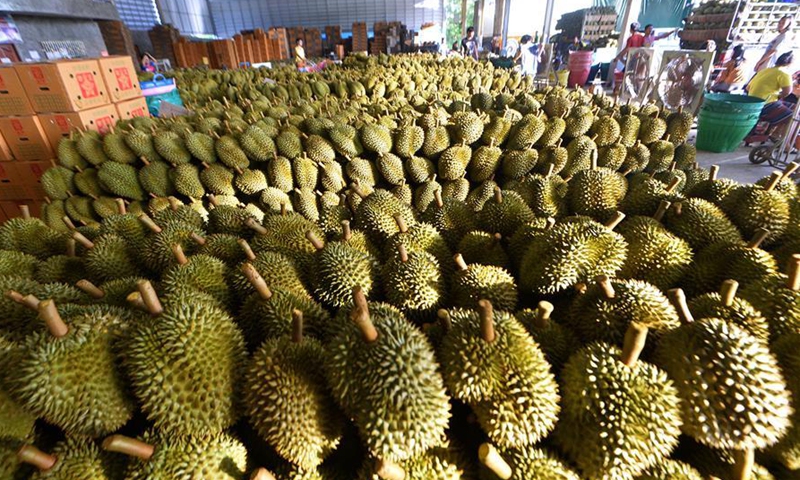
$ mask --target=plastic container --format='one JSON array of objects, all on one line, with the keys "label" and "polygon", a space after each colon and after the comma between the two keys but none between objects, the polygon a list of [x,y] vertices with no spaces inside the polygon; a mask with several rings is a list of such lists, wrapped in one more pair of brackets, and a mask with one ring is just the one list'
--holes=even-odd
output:
[{"label": "plastic container", "polygon": [[696,146],[698,150],[714,152],[729,152],[735,150],[757,123],[765,101],[759,98],[745,95],[723,94],[707,94],[704,99],[703,104],[698,116],[698,128]]},{"label": "plastic container", "polygon": [[572,51],[569,55],[568,62],[569,76],[568,83],[568,87],[582,86],[585,85],[588,79],[593,59],[593,51]]},{"label": "plastic container", "polygon": [[160,74],[156,74],[151,81],[147,81],[141,82],[142,93],[146,100],[151,115],[155,117],[159,116],[160,107],[161,103],[165,101],[177,106],[183,107],[183,103],[176,86],[175,80],[166,78]]}]

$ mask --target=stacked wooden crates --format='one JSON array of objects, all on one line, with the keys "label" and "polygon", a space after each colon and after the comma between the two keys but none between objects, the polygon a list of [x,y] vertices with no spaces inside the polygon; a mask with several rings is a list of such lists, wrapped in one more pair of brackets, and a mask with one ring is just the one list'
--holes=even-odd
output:
[{"label": "stacked wooden crates", "polygon": [[323,43],[323,48],[325,52],[336,51],[336,46],[342,44],[341,30],[341,26],[325,26],[325,33],[326,37]]},{"label": "stacked wooden crates", "polygon": [[135,59],[137,58],[136,48],[130,31],[122,21],[98,21],[97,23],[100,30],[109,55],[123,55],[130,56]]},{"label": "stacked wooden crates", "polygon": [[368,39],[367,24],[363,22],[354,22],[352,26],[352,52],[366,52],[369,50]]},{"label": "stacked wooden crates", "polygon": [[306,55],[308,58],[315,57],[321,57],[323,53],[321,33],[319,29],[311,28],[307,28],[304,30],[305,50]]},{"label": "stacked wooden crates", "polygon": [[382,53],[386,53],[387,49],[387,44],[386,40],[387,38],[388,26],[387,22],[375,22],[373,32],[374,30],[374,37],[370,46],[370,54],[375,55]]},{"label": "stacked wooden crates", "polygon": [[188,68],[210,64],[209,43],[205,42],[191,42],[183,36],[179,41],[173,44],[173,49],[175,53],[176,63],[172,67],[184,68]]},{"label": "stacked wooden crates", "polygon": [[234,41],[231,39],[227,39],[209,42],[209,46],[210,64],[212,68],[221,68],[225,67],[230,68],[236,68],[239,64],[239,60],[236,51],[236,47]]},{"label": "stacked wooden crates", "polygon": [[179,30],[169,24],[155,26],[148,32],[153,48],[153,56],[157,59],[168,59],[173,66],[177,64],[173,46],[181,37]]}]

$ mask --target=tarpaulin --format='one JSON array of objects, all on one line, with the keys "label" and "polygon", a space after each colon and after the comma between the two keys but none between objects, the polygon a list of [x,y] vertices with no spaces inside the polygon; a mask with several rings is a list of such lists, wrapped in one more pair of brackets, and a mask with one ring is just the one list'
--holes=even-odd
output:
[{"label": "tarpaulin", "polygon": [[[652,24],[657,28],[676,28],[682,26],[682,21],[691,11],[693,7],[692,0],[631,0],[642,2],[640,14],[637,20],[641,25]],[[594,0],[594,6],[614,6],[619,14],[617,30],[621,31],[623,27],[621,24],[624,16],[620,14],[625,10],[626,5],[629,0]]]}]

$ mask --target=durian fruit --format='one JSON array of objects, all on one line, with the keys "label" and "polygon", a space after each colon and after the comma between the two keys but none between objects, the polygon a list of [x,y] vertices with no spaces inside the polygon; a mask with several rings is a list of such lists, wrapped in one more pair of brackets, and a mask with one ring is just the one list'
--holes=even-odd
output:
[{"label": "durian fruit", "polygon": [[559,397],[557,384],[544,355],[520,323],[510,313],[495,311],[492,303],[486,300],[475,301],[478,312],[467,310],[450,310],[451,325],[445,334],[438,351],[441,358],[445,383],[455,398],[469,404],[475,412],[481,426],[493,442],[504,448],[524,448],[534,445],[554,428],[559,412]]},{"label": "durian fruit", "polygon": [[554,307],[550,302],[540,301],[535,310],[525,309],[515,313],[515,317],[525,328],[543,352],[554,374],[558,375],[566,361],[580,347],[580,342],[571,329],[551,318]]},{"label": "durian fruit", "polygon": [[210,165],[205,164],[203,170],[199,172],[199,179],[206,192],[216,195],[235,195],[236,191],[233,186],[234,176],[233,172],[220,163],[215,163]]},{"label": "durian fruit", "polygon": [[438,230],[445,242],[452,248],[456,247],[461,238],[470,231],[477,229],[477,223],[474,214],[464,202],[448,198],[442,198],[442,191],[434,191],[434,202],[421,217],[423,221],[431,225]]},{"label": "durian fruit", "polygon": [[269,186],[265,175],[263,171],[255,169],[243,169],[237,173],[234,184],[237,190],[245,195],[252,196],[258,194]]},{"label": "durian fruit", "polygon": [[259,225],[254,221],[247,222],[248,226],[257,232],[251,241],[251,246],[256,253],[271,251],[283,254],[292,261],[303,276],[310,276],[310,271],[314,261],[314,255],[317,249],[308,240],[306,236],[310,229],[316,237],[322,238],[323,234],[319,227],[313,222],[296,213],[283,211],[280,215],[268,215],[264,217],[263,225]]},{"label": "durian fruit", "polygon": [[616,142],[620,138],[621,128],[617,121],[612,116],[601,116],[595,120],[591,127],[591,133],[597,135],[596,141],[597,147],[603,147],[608,146]]},{"label": "durian fruit", "polygon": [[[674,159],[677,164],[677,168],[684,170],[688,169],[695,163],[697,150],[694,145],[687,143],[681,143],[676,146],[675,150]],[[676,140],[676,136],[671,136],[672,140]]]},{"label": "durian fruit", "polygon": [[537,140],[536,145],[541,147],[554,145],[559,141],[565,130],[566,126],[565,122],[562,117],[558,116],[548,118],[544,123],[545,125],[545,130],[539,139]]},{"label": "durian fruit", "polygon": [[160,197],[167,197],[175,193],[175,188],[170,173],[170,167],[166,162],[160,161],[149,162],[143,159],[144,166],[139,169],[137,173],[141,187],[148,193]]},{"label": "durian fruit", "polygon": [[75,186],[73,182],[74,172],[62,166],[54,166],[44,171],[42,175],[40,181],[45,194],[51,199],[64,200],[75,194]]},{"label": "durian fruit", "polygon": [[160,227],[143,213],[139,218],[152,232],[138,249],[136,253],[148,269],[159,273],[177,262],[172,251],[175,244],[180,244],[184,252],[191,254],[199,247],[192,237],[193,233],[204,237],[205,232],[200,228],[183,221],[175,221],[165,224],[164,228]]},{"label": "durian fruit", "polygon": [[230,316],[221,308],[202,301],[171,304],[167,309],[163,308],[150,282],[142,281],[137,284],[139,298],[152,318],[133,324],[122,356],[131,387],[144,414],[162,432],[172,432],[182,435],[217,435],[235,423],[239,416],[237,397],[237,390],[241,382],[246,355],[242,334]]},{"label": "durian fruit", "polygon": [[432,312],[440,306],[445,296],[445,283],[439,263],[436,257],[423,250],[416,250],[408,251],[401,242],[398,246],[398,255],[391,258],[384,264],[382,273],[383,285],[388,303],[396,307],[412,318]]},{"label": "durian fruit", "polygon": [[[154,147],[153,139],[152,135],[144,131],[137,129],[131,129],[125,136],[125,141],[128,146],[139,158],[143,157],[150,162],[161,160],[161,156],[157,152]],[[97,166],[100,163],[96,163],[89,161]]]},{"label": "durian fruit", "polygon": [[[476,182],[483,181],[492,178],[500,164],[500,159],[503,151],[492,142],[488,145],[483,145],[477,148],[473,154],[468,166],[467,172],[471,181]],[[520,176],[527,172],[523,172]]]},{"label": "durian fruit", "polygon": [[454,180],[463,177],[467,173],[467,168],[471,161],[473,153],[469,146],[461,144],[450,147],[443,152],[439,157],[437,167],[437,172],[439,177],[444,180]]},{"label": "durian fruit", "polygon": [[207,222],[208,233],[225,233],[248,239],[250,238],[252,231],[247,225],[248,221],[253,218],[249,211],[238,206],[213,204],[216,203],[216,197],[213,197],[212,202],[213,208],[210,209]]},{"label": "durian fruit", "polygon": [[197,159],[201,162],[211,164],[217,162],[217,156],[215,148],[215,142],[214,137],[199,131],[188,132],[184,138],[186,149],[191,153],[193,157]]},{"label": "durian fruit", "polygon": [[753,336],[765,342],[769,342],[769,330],[767,321],[749,302],[736,296],[739,285],[736,280],[727,280],[722,283],[719,293],[708,293],[695,297],[688,303],[688,307],[695,317],[700,319],[707,318],[718,318],[733,323],[745,330]]},{"label": "durian fruit", "polygon": [[132,417],[135,406],[128,394],[122,374],[117,367],[115,345],[126,326],[126,320],[114,312],[88,311],[71,316],[68,323],[63,320],[54,301],[49,299],[38,302],[37,308],[41,322],[47,330],[40,329],[31,334],[21,351],[10,380],[14,398],[18,398],[25,409],[72,434],[98,437],[117,430]]},{"label": "durian fruit", "polygon": [[470,181],[463,177],[455,180],[442,182],[441,196],[444,198],[448,198],[457,200],[461,202],[464,202],[469,194],[470,190]]},{"label": "durian fruit", "polygon": [[675,309],[659,289],[643,281],[633,280],[614,281],[604,276],[599,276],[595,283],[589,286],[584,293],[576,298],[571,306],[568,324],[584,343],[603,342],[615,345],[622,345],[626,331],[632,323],[636,322],[656,334],[670,330],[681,325]]},{"label": "durian fruit", "polygon": [[346,242],[330,242],[323,244],[322,240],[309,230],[306,234],[308,240],[317,251],[315,255],[315,265],[312,278],[315,296],[324,304],[337,308],[342,308],[350,303],[353,288],[357,286],[363,289],[365,295],[374,295],[378,289],[379,275],[377,259],[362,250],[358,249]]},{"label": "durian fruit", "polygon": [[138,260],[126,239],[116,234],[106,234],[86,243],[87,251],[85,258],[86,269],[93,278],[105,281],[128,277],[142,276],[142,270]]},{"label": "durian fruit", "polygon": [[597,146],[592,139],[584,135],[573,139],[566,145],[567,157],[567,161],[564,167],[559,173],[565,178],[570,177],[579,171],[590,168],[592,159],[597,155]]},{"label": "durian fruit", "polygon": [[800,333],[789,333],[781,336],[771,346],[771,350],[776,357],[786,380],[787,385],[792,395],[792,406],[794,410],[792,417],[792,424],[788,431],[779,442],[767,450],[768,455],[776,460],[789,469],[796,470],[800,465],[800,439],[797,421],[799,416],[797,399],[800,376],[800,359],[798,355],[800,344]]},{"label": "durian fruit", "polygon": [[732,449],[750,451],[767,447],[776,443],[787,430],[790,424],[791,407],[789,393],[776,360],[765,343],[735,324],[716,318],[707,318],[694,321],[681,289],[668,291],[684,325],[668,332],[660,340],[656,354],[658,361],[674,381],[680,395],[683,420],[682,431],[701,443],[714,448]]},{"label": "durian fruit", "polygon": [[520,263],[520,287],[522,291],[540,294],[554,294],[565,290],[579,283],[585,283],[600,275],[612,277],[621,269],[627,255],[627,243],[622,236],[611,229],[625,216],[620,213],[605,226],[589,219],[580,219],[558,223],[535,238],[528,247]]},{"label": "durian fruit", "polygon": [[539,116],[532,114],[526,114],[520,121],[516,122],[509,133],[506,145],[506,149],[521,150],[531,148],[542,136],[545,131],[545,122]]},{"label": "durian fruit", "polygon": [[321,186],[328,191],[338,193],[346,187],[343,170],[341,164],[337,161],[332,162],[324,162],[319,165],[319,181]]},{"label": "durian fruit", "polygon": [[90,164],[85,160],[84,160],[77,148],[76,143],[71,132],[69,139],[64,137],[58,144],[56,150],[56,155],[58,159],[59,165],[72,170],[84,169]]},{"label": "durian fruit", "polygon": [[328,130],[328,135],[335,150],[344,157],[355,157],[363,154],[363,148],[357,130],[350,125],[337,123],[334,127]]},{"label": "durian fruit", "polygon": [[104,162],[98,169],[98,180],[103,188],[116,196],[139,201],[143,200],[145,195],[139,183],[136,169],[130,165],[113,162]]},{"label": "durian fruit", "polygon": [[741,186],[738,182],[724,178],[718,178],[719,169],[719,165],[712,165],[709,170],[707,179],[699,182],[690,188],[685,189],[687,196],[692,197],[701,198],[710,202],[718,206],[721,206],[729,194],[734,190]]},{"label": "durian fruit", "polygon": [[172,169],[170,173],[177,192],[187,197],[197,199],[202,198],[205,192],[198,170],[194,165],[188,164],[181,164]]},{"label": "durian fruit", "polygon": [[188,257],[184,254],[180,245],[176,244],[173,248],[173,252],[176,257],[177,264],[164,271],[162,275],[161,286],[165,295],[172,295],[177,293],[181,290],[187,289],[213,297],[221,306],[227,305],[230,300],[230,294],[226,279],[227,273],[227,267],[225,263],[218,259],[207,255],[199,254]]},{"label": "durian fruit", "polygon": [[676,145],[676,146],[684,144],[688,138],[694,120],[694,116],[692,113],[683,111],[682,105],[677,111],[669,114],[666,119],[667,125],[666,133],[671,139],[672,143]]},{"label": "durian fruit", "polygon": [[669,459],[665,459],[657,464],[646,469],[643,473],[636,477],[636,480],[703,480],[704,477],[694,468],[689,464],[675,460]]},{"label": "durian fruit", "polygon": [[251,423],[259,434],[282,457],[306,470],[315,469],[338,445],[344,431],[344,419],[332,399],[325,382],[323,366],[325,358],[325,349],[317,340],[303,336],[303,312],[294,309],[293,316],[292,335],[268,340],[254,354],[248,365],[244,390],[246,410]]},{"label": "durian fruit", "polygon": [[[104,191],[99,181],[97,168],[87,168],[76,173],[72,178],[76,189],[81,193],[92,198],[97,198],[104,195]],[[46,173],[53,169],[49,169]]]},{"label": "durian fruit", "polygon": [[115,460],[112,455],[99,449],[93,440],[78,436],[69,436],[55,445],[49,454],[30,444],[22,446],[17,453],[19,460],[24,463],[35,466],[38,470],[30,478],[38,480],[46,479],[57,480],[81,479],[111,480],[119,477],[122,463]]},{"label": "durian fruit", "polygon": [[[539,150],[539,158],[534,169],[535,173],[546,174],[549,172],[556,174],[560,173],[565,167],[569,160],[569,153],[567,149],[561,146],[561,139],[554,145],[545,147]],[[552,165],[552,171],[550,169]]]},{"label": "durian fruit", "polygon": [[242,149],[248,157],[250,159],[257,162],[265,162],[272,158],[277,151],[275,143],[271,137],[262,129],[257,124],[253,124],[246,129],[239,137],[239,142]]},{"label": "durian fruit", "polygon": [[513,125],[511,121],[503,115],[500,115],[492,113],[489,114],[489,122],[484,125],[484,130],[481,136],[481,141],[485,144],[489,144],[493,142],[497,145],[502,145],[507,138]]},{"label": "durian fruit", "polygon": [[478,224],[486,231],[499,233],[504,236],[510,236],[522,225],[533,220],[536,217],[534,213],[520,195],[512,191],[503,192],[499,187],[495,189],[493,197],[485,202],[482,209],[478,215]]},{"label": "durian fruit", "polygon": [[392,185],[401,185],[405,183],[404,170],[404,164],[400,157],[390,153],[386,153],[386,154],[379,156],[376,162],[376,166],[383,180]]},{"label": "durian fruit", "polygon": [[673,162],[674,156],[674,147],[673,143],[669,142],[669,135],[663,140],[657,140],[649,144],[648,147],[650,150],[650,160],[645,171],[652,173],[666,171]]},{"label": "durian fruit", "polygon": [[797,332],[800,325],[800,254],[794,254],[790,259],[786,271],[786,275],[778,274],[766,277],[743,288],[740,295],[752,304],[767,320],[772,342],[783,335]]},{"label": "durian fruit", "polygon": [[[423,453],[441,442],[449,417],[449,400],[445,392],[442,378],[438,372],[434,352],[423,333],[406,320],[399,311],[387,305],[377,303],[367,304],[366,297],[360,287],[353,291],[353,310],[343,309],[339,314],[353,322],[342,319],[340,332],[329,343],[326,366],[326,375],[334,397],[346,415],[352,418],[368,451],[377,458],[394,462],[403,461]],[[393,393],[398,387],[404,392],[403,401],[398,403]],[[392,365],[405,367],[386,369]]]},{"label": "durian fruit", "polygon": [[403,158],[410,158],[414,156],[419,149],[421,149],[425,139],[425,133],[422,127],[414,125],[405,125],[398,128],[394,134],[394,150],[397,155]]},{"label": "durian fruit", "polygon": [[765,247],[773,244],[783,236],[787,228],[790,217],[789,204],[785,195],[774,189],[781,178],[781,173],[775,171],[766,186],[752,185],[743,185],[733,190],[724,200],[721,205],[722,209],[739,229],[744,237],[748,238],[755,234],[760,229],[766,229],[769,233],[764,240]]},{"label": "durian fruit", "polygon": [[680,182],[677,178],[673,179],[671,183],[666,186],[660,181],[644,174],[640,174],[641,176],[638,181],[631,181],[629,190],[621,205],[621,209],[631,215],[653,215],[657,210],[661,202],[665,200],[675,202],[682,200],[682,197],[677,193],[677,189]]},{"label": "durian fruit", "polygon": [[673,161],[667,170],[659,172],[652,176],[666,185],[670,185],[677,179],[678,183],[676,188],[676,192],[683,193],[687,180],[687,176],[685,172],[677,169],[677,164]]},{"label": "durian fruit", "polygon": [[566,480],[579,480],[579,476],[572,468],[548,451],[537,448],[511,449],[497,449],[493,444],[485,443],[478,448],[478,457],[482,465],[479,477],[483,480],[511,479],[516,480],[526,479],[531,480],[549,480],[553,479]]},{"label": "durian fruit", "polygon": [[515,311],[518,299],[517,287],[513,276],[505,269],[490,265],[474,264],[468,265],[461,254],[454,255],[457,269],[451,281],[450,301],[453,306],[464,308],[473,308],[479,300],[485,299],[491,302],[496,309],[504,311]]},{"label": "durian fruit", "polygon": [[369,459],[365,461],[359,474],[358,480],[380,480],[402,478],[410,480],[436,479],[443,480],[458,480],[464,475],[463,460],[462,456],[445,442],[443,445],[432,448],[423,453],[403,462],[396,463],[383,459],[375,460]]},{"label": "durian fruit", "polygon": [[153,137],[153,144],[157,153],[173,166],[190,162],[192,157],[185,145],[182,136],[171,131],[166,130],[157,133]]},{"label": "durian fruit", "polygon": [[[529,149],[525,150],[511,150],[504,152],[501,158],[500,170],[504,178],[511,179],[518,179],[523,177],[532,171],[537,164],[539,157],[538,151],[534,149]],[[479,180],[471,175],[471,180]]]},{"label": "durian fruit", "polygon": [[[722,282],[728,279],[737,280],[742,286],[746,286],[778,272],[778,266],[773,256],[759,246],[768,233],[761,231],[747,245],[740,242],[719,242],[711,245],[700,251],[689,268],[682,283],[694,294],[700,294],[715,291]],[[725,259],[724,263],[719,261]]]},{"label": "durian fruit", "polygon": [[84,131],[78,138],[75,144],[77,150],[86,161],[95,166],[99,166],[109,160],[103,149],[103,144],[99,133],[92,131]]},{"label": "durian fruit", "polygon": [[457,112],[451,116],[450,123],[452,136],[454,141],[466,144],[471,144],[480,139],[484,129],[484,124],[482,119],[475,113],[468,110],[463,112]]},{"label": "durian fruit", "polygon": [[406,226],[410,227],[417,223],[413,210],[409,206],[387,191],[378,189],[364,199],[356,208],[354,216],[356,228],[363,229],[374,243],[381,244],[400,230],[394,217],[400,214]]},{"label": "durian fruit", "polygon": [[637,140],[633,145],[627,147],[627,154],[619,170],[635,173],[645,170],[650,160],[650,150],[642,142]]},{"label": "durian fruit", "polygon": [[621,115],[618,121],[620,128],[620,141],[627,147],[631,147],[636,143],[641,125],[640,119],[634,115]]},{"label": "durian fruit", "polygon": [[473,264],[493,265],[508,270],[510,267],[510,262],[501,241],[503,237],[500,233],[491,234],[487,232],[479,230],[475,230],[466,234],[458,244],[456,251],[460,252],[466,263]]},{"label": "durian fruit", "polygon": [[350,180],[357,183],[362,186],[374,187],[378,182],[380,178],[380,175],[378,170],[374,163],[366,159],[357,157],[349,160],[345,166],[345,172]]},{"label": "durian fruit", "polygon": [[567,205],[568,183],[559,176],[552,174],[551,170],[543,175],[537,174],[528,175],[522,179],[515,185],[506,185],[506,188],[519,194],[530,207],[536,217],[553,217],[558,218],[564,216],[568,211]]},{"label": "durian fruit", "polygon": [[316,188],[318,181],[318,166],[313,160],[303,155],[293,160],[292,167],[295,181],[294,183],[297,188],[304,189],[308,189],[312,190]]},{"label": "durian fruit", "polygon": [[292,167],[292,163],[288,158],[280,156],[276,156],[267,163],[266,172],[269,186],[277,189],[283,192],[289,192],[294,188]]},{"label": "durian fruit", "polygon": [[566,126],[564,136],[571,138],[575,138],[586,134],[592,127],[594,119],[594,114],[591,108],[585,105],[578,105],[571,109],[565,119]]},{"label": "durian fruit", "polygon": [[5,276],[16,276],[30,279],[34,278],[39,261],[36,257],[16,250],[0,250],[0,275]]},{"label": "durian fruit", "polygon": [[[770,470],[755,462],[755,453],[750,450],[712,449],[687,438],[684,438],[679,446],[677,455],[701,473],[702,477],[711,479],[728,478],[735,480],[749,479],[754,480],[774,480],[778,478],[791,478],[773,476]],[[780,465],[771,465],[772,469],[777,474],[780,470]]]},{"label": "durian fruit", "polygon": [[107,437],[103,442],[103,450],[124,454],[131,458],[125,474],[126,480],[134,480],[178,478],[212,478],[220,480],[239,480],[244,478],[247,464],[247,450],[239,441],[226,434],[213,434],[202,436],[177,436],[158,431],[146,431],[141,440],[117,434]]},{"label": "durian fruit", "polygon": [[550,92],[545,99],[542,108],[548,117],[558,116],[558,117],[566,115],[573,106],[574,105],[572,101],[564,96],[565,90],[561,90],[560,92]]},{"label": "durian fruit", "polygon": [[27,410],[11,395],[12,383],[12,371],[18,363],[24,347],[23,342],[14,342],[0,335],[0,366],[3,370],[0,374],[0,439],[18,441],[23,441],[30,437],[34,430],[34,426],[37,416]]},{"label": "durian fruit", "polygon": [[[154,219],[157,224],[166,228],[171,222],[182,222],[197,228],[203,228],[205,225],[205,220],[203,216],[189,205],[185,205],[181,201],[174,197],[167,198],[169,204],[169,208],[165,208],[159,211],[154,214]],[[212,205],[216,202],[217,198],[213,196],[209,196]]]},{"label": "durian fruit", "polygon": [[681,402],[678,389],[664,371],[639,359],[648,331],[645,326],[633,321],[627,329],[623,349],[602,342],[590,344],[577,352],[569,359],[562,372],[563,392],[562,411],[555,437],[563,450],[581,470],[583,479],[633,479],[650,467],[666,459],[677,444],[681,423]]},{"label": "durian fruit", "polygon": [[652,218],[638,216],[629,218],[619,226],[619,231],[628,243],[628,255],[622,268],[619,273],[620,278],[636,279],[645,281],[663,290],[674,287],[688,269],[693,259],[693,251],[686,241],[670,232],[659,222],[672,204],[666,200],[661,202],[656,213]]},{"label": "durian fruit", "polygon": [[641,125],[639,130],[638,139],[644,144],[648,145],[661,139],[665,134],[667,130],[667,122],[656,114],[646,116],[641,119]]},{"label": "durian fruit", "polygon": [[664,224],[671,232],[687,241],[692,248],[696,250],[702,249],[709,245],[722,241],[731,242],[740,242],[742,238],[738,229],[718,207],[707,201],[695,198],[690,198],[673,204],[664,217]]},{"label": "durian fruit", "polygon": [[249,167],[250,161],[246,154],[242,149],[237,139],[230,135],[225,135],[216,140],[215,145],[215,151],[220,162],[232,169],[244,169]]},{"label": "durian fruit", "polygon": [[598,166],[608,168],[612,170],[617,170],[621,168],[627,155],[627,147],[619,141],[606,146],[598,148]]},{"label": "durian fruit", "polygon": [[569,182],[569,191],[567,199],[571,212],[577,215],[585,215],[591,217],[599,222],[606,222],[615,214],[627,191],[627,182],[624,176],[613,170],[597,166],[597,160],[593,157],[590,169],[578,171]]},{"label": "durian fruit", "polygon": [[378,124],[368,124],[361,127],[360,136],[361,143],[366,150],[374,153],[383,154],[390,152],[393,145],[391,132],[386,126]]}]

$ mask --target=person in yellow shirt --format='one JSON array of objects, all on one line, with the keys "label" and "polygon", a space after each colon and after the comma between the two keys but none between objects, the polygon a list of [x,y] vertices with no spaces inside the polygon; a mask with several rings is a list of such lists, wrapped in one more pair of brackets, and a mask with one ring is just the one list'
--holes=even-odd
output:
[{"label": "person in yellow shirt", "polygon": [[750,80],[748,87],[748,94],[765,100],[766,104],[761,113],[761,120],[768,121],[773,134],[778,134],[783,130],[782,126],[792,117],[794,104],[782,100],[791,93],[793,83],[791,75],[786,71],[793,61],[793,52],[786,52],[778,57],[774,66],[760,71]]},{"label": "person in yellow shirt", "polygon": [[302,38],[296,39],[295,54],[295,62],[298,69],[302,69],[306,67],[307,61],[303,44],[304,43]]}]

